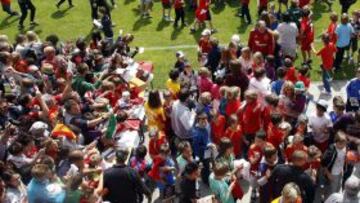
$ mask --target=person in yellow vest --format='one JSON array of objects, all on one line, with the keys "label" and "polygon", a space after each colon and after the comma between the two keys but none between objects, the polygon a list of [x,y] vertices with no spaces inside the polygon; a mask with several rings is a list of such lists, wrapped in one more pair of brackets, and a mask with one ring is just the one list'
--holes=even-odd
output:
[{"label": "person in yellow vest", "polygon": [[154,127],[161,131],[165,129],[165,124],[166,118],[165,113],[160,96],[159,91],[157,90],[152,90],[149,92],[148,101],[144,104],[145,109],[145,113],[148,119],[148,124],[149,128]]},{"label": "person in yellow vest", "polygon": [[301,194],[299,187],[294,182],[290,182],[285,185],[282,191],[281,196],[272,201],[271,203],[302,203]]}]

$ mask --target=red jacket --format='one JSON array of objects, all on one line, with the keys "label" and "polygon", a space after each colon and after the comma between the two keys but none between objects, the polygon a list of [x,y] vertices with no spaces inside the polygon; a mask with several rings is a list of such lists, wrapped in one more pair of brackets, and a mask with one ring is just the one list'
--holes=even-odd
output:
[{"label": "red jacket", "polygon": [[264,33],[262,33],[257,29],[252,30],[250,33],[248,44],[249,47],[253,53],[258,51],[262,53],[264,55],[272,55],[274,52],[274,46],[275,44],[274,39],[271,33],[266,30]]},{"label": "red jacket", "polygon": [[212,140],[215,144],[219,144],[220,143],[220,139],[224,136],[226,121],[225,117],[224,116],[219,114],[217,117],[217,121],[216,122],[214,121],[211,122],[211,126]]},{"label": "red jacket", "polygon": [[268,128],[267,131],[267,141],[272,144],[275,148],[279,148],[279,145],[283,142],[284,138],[284,134],[281,129],[271,123],[270,123]]},{"label": "red jacket", "polygon": [[244,134],[254,134],[258,131],[260,130],[262,121],[262,109],[261,105],[257,100],[256,102],[245,104],[245,106],[241,110],[239,116],[239,121],[241,122],[241,126],[243,126],[243,130]]},{"label": "red jacket", "polygon": [[241,148],[242,144],[242,138],[243,134],[241,128],[242,127],[238,125],[236,129],[234,131],[232,128],[228,127],[225,132],[225,137],[229,138],[231,141],[233,145],[233,150],[236,157],[238,157],[240,156],[242,152]]}]

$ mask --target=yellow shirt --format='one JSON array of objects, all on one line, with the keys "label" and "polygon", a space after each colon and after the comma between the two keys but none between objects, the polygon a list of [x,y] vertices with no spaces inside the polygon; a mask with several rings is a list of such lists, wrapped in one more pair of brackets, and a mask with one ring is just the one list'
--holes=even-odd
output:
[{"label": "yellow shirt", "polygon": [[155,109],[151,108],[148,104],[148,102],[146,102],[144,106],[146,115],[148,120],[148,127],[155,127],[159,130],[164,130],[165,126],[165,122],[166,118],[165,113],[163,107],[160,107]]},{"label": "yellow shirt", "polygon": [[281,196],[277,198],[272,201],[271,203],[280,203],[280,200]]},{"label": "yellow shirt", "polygon": [[180,91],[180,84],[179,82],[175,82],[170,79],[168,79],[166,83],[167,89],[174,95],[172,96],[176,96]]}]

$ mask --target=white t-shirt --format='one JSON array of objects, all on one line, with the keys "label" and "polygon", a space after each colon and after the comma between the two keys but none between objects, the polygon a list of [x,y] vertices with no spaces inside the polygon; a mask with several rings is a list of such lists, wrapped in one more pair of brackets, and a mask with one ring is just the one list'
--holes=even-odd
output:
[{"label": "white t-shirt", "polygon": [[318,117],[315,112],[315,114],[309,117],[309,126],[312,131],[314,140],[319,143],[322,143],[328,140],[329,138],[329,133],[324,131],[328,128],[332,127],[332,123],[328,115],[325,115],[321,117]]},{"label": "white t-shirt", "polygon": [[32,159],[27,157],[23,154],[16,156],[14,156],[10,154],[7,159],[7,160],[12,162],[18,169],[21,168],[26,165],[31,163],[34,160]]},{"label": "white t-shirt", "polygon": [[288,47],[291,48],[296,49],[296,44],[297,46],[296,39],[298,35],[298,29],[295,23],[287,23],[283,22],[282,24],[281,22],[277,28],[277,30],[279,34],[279,44],[284,47]]},{"label": "white t-shirt", "polygon": [[253,63],[252,59],[246,60],[242,57],[240,55],[239,60],[240,64],[241,62],[242,71],[246,73],[247,73],[248,70],[252,68],[252,63]]},{"label": "white t-shirt", "polygon": [[342,150],[336,149],[337,153],[337,156],[334,164],[331,170],[331,174],[334,175],[340,175],[343,171],[343,169],[345,161],[346,153],[346,148],[340,149]]},{"label": "white t-shirt", "polygon": [[76,165],[72,164],[71,164],[69,169],[66,175],[68,177],[73,177],[79,174],[80,174],[80,170],[79,169]]},{"label": "white t-shirt", "polygon": [[257,92],[259,101],[263,101],[263,98],[268,95],[271,94],[271,89],[270,82],[271,82],[269,78],[265,77],[260,80],[258,80],[254,77],[250,79],[249,86],[248,90],[253,90]]}]

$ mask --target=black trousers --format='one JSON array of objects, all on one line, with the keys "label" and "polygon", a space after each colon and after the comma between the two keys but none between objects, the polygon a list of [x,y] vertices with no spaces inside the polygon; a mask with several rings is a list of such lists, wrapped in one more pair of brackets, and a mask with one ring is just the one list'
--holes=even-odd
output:
[{"label": "black trousers", "polygon": [[184,8],[179,8],[181,9],[175,9],[175,17],[174,26],[177,26],[178,24],[178,22],[180,19],[183,26],[185,23],[185,15]]},{"label": "black trousers", "polygon": [[341,62],[342,63],[345,51],[346,50],[348,49],[347,45],[346,47],[341,47],[343,48],[337,47],[336,57],[335,55],[335,57],[334,66],[335,70],[339,70],[341,66]]},{"label": "black trousers", "polygon": [[241,8],[241,15],[244,17],[246,17],[247,23],[251,23],[251,17],[249,9],[249,5],[243,4]]},{"label": "black trousers", "polygon": [[[66,0],[60,0],[57,4],[58,7],[63,4]],[[71,7],[72,3],[72,0],[68,0],[68,3]]]},{"label": "black trousers", "polygon": [[23,25],[23,23],[27,16],[28,12],[29,9],[30,11],[30,21],[33,22],[35,17],[36,9],[34,5],[32,4],[31,0],[29,0],[23,3],[19,3],[19,5],[21,12],[21,16],[19,21],[19,25]]}]

